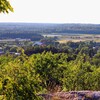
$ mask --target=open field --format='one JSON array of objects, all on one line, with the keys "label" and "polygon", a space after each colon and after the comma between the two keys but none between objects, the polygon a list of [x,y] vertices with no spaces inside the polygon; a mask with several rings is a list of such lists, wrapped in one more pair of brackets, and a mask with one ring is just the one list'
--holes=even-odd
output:
[{"label": "open field", "polygon": [[61,43],[65,43],[69,41],[76,42],[85,41],[89,41],[100,42],[100,35],[96,34],[69,34],[71,33],[67,34],[69,33],[63,34],[61,35],[60,33],[60,35],[56,33],[57,34],[52,34],[42,35],[45,37],[56,37],[59,39],[57,41]]},{"label": "open field", "polygon": [[58,37],[58,42],[63,43],[65,43],[69,41],[76,42],[85,41],[89,41],[100,42],[100,35],[86,34],[81,34],[75,35],[77,34],[73,34],[69,35],[63,35]]}]

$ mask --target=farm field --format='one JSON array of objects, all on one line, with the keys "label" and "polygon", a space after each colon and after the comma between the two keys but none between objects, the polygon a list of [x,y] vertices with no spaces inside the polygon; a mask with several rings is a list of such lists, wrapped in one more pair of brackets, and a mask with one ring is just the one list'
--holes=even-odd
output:
[{"label": "farm field", "polygon": [[83,34],[75,35],[77,34],[72,34],[70,35],[63,35],[58,37],[58,42],[61,43],[65,43],[69,41],[74,42],[78,42],[83,41],[81,42],[85,41],[89,41],[100,42],[100,35],[87,34]]}]

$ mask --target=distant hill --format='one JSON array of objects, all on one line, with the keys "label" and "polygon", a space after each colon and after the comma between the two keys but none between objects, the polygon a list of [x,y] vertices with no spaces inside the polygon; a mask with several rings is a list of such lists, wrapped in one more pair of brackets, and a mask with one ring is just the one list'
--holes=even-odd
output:
[{"label": "distant hill", "polygon": [[71,33],[69,34],[73,33],[78,34],[76,33],[81,34],[100,34],[100,24],[56,24],[40,23],[0,23],[0,38],[7,37],[7,36],[9,37],[13,36],[11,37],[18,37],[18,39],[20,35],[23,38],[28,37],[26,38],[30,38],[30,34],[32,38],[32,36],[34,36],[42,34],[45,34],[43,33],[48,34],[57,33],[61,34],[64,33],[62,34]]}]

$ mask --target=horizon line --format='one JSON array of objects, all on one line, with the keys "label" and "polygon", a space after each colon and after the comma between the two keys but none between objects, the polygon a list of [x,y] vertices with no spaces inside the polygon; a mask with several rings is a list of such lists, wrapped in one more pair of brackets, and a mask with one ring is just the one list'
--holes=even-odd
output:
[{"label": "horizon line", "polygon": [[62,23],[64,22],[60,23],[62,22],[0,22],[1,23],[13,23],[11,24],[16,23],[22,24],[20,23],[25,24],[87,24],[88,25],[89,24],[94,25],[92,24],[96,25],[100,25],[100,23],[85,23],[79,22],[81,23],[77,22],[79,23],[75,22],[71,23],[73,22],[70,22]]}]

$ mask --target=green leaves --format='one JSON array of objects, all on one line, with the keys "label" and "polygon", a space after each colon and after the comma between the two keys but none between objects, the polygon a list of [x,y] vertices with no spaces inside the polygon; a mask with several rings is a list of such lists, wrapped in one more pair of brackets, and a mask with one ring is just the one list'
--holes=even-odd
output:
[{"label": "green leaves", "polygon": [[[44,52],[41,54],[34,54],[28,57],[22,53],[23,54],[17,57],[16,57],[8,55],[9,56],[0,56],[0,95],[5,95],[5,98],[7,98],[7,100],[42,100],[36,96],[40,93],[49,92],[57,92],[63,90],[69,91],[80,90],[100,90],[100,68],[98,64],[98,67],[95,65],[93,65],[91,64],[89,56],[88,56],[85,54],[79,54],[75,60],[71,60],[67,62],[68,55],[64,53],[58,53],[54,54],[50,52]],[[96,56],[98,58],[99,56],[100,55]]]},{"label": "green leaves", "polygon": [[8,0],[0,0],[0,14],[1,12],[5,13],[9,13],[9,11],[13,12],[13,9],[10,4]]},{"label": "green leaves", "polygon": [[45,52],[41,54],[32,55],[30,58],[30,62],[32,59],[31,65],[34,66],[34,69],[37,75],[38,73],[39,77],[40,78],[42,83],[41,82],[42,88],[44,88],[49,92],[53,90],[55,86],[56,88],[57,84],[59,86],[61,86],[64,76],[65,78],[64,74],[65,75],[64,73],[67,68],[67,63],[65,57],[67,56],[63,54],[53,54],[50,52],[45,53]]},{"label": "green leaves", "polygon": [[36,97],[37,92],[41,90],[40,85],[39,86],[40,81],[38,77],[39,76],[35,74],[34,70],[30,70],[32,69],[30,65],[29,64],[27,65],[26,63],[28,58],[24,58],[24,60],[22,60],[18,61],[19,57],[15,58],[13,59],[15,60],[11,60],[7,61],[7,59],[5,59],[6,61],[4,65],[3,64],[1,68],[0,66],[0,71],[1,69],[0,74],[0,95],[4,94],[6,96],[7,100],[26,100],[24,99],[31,100],[39,100],[37,96]]}]

